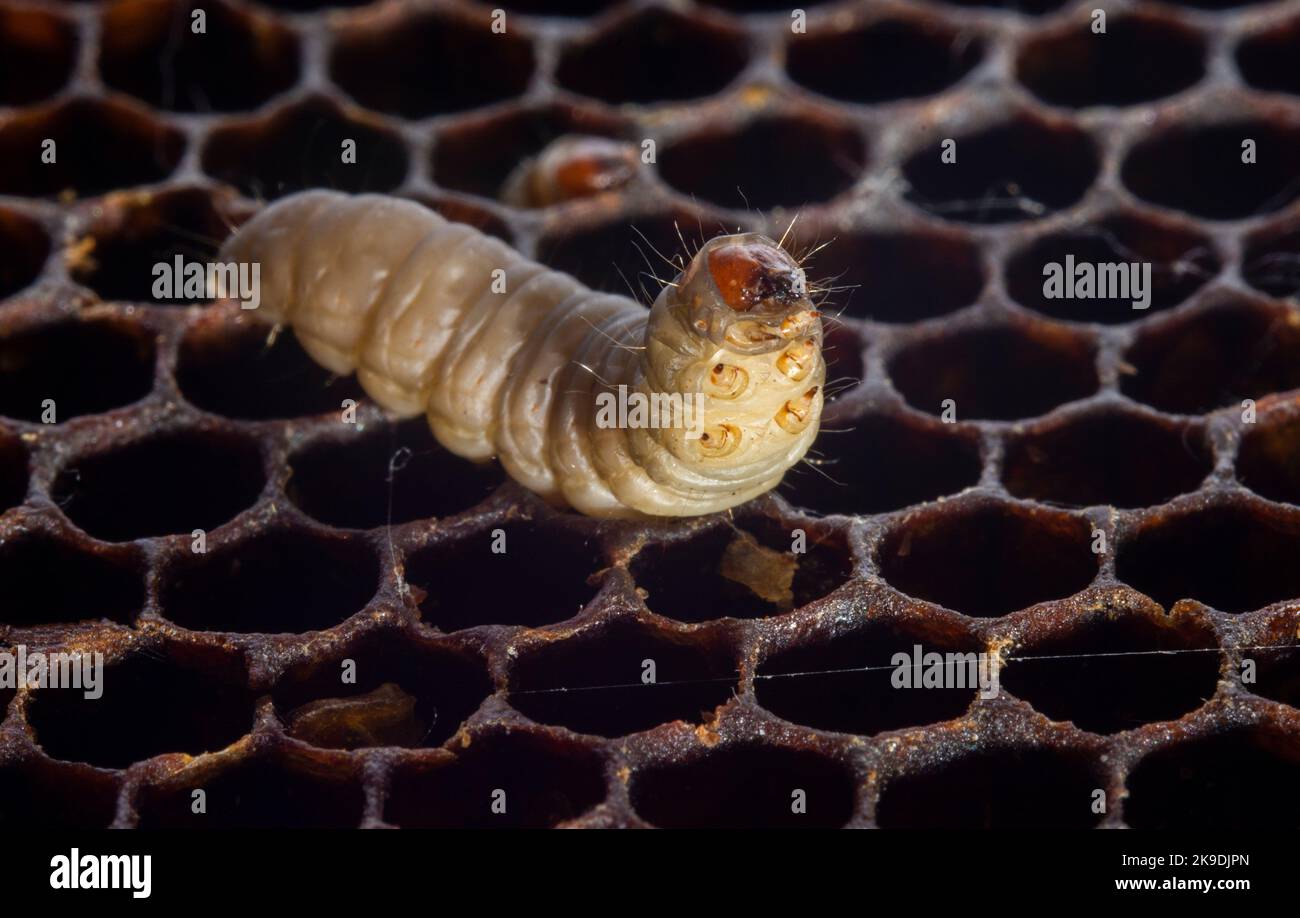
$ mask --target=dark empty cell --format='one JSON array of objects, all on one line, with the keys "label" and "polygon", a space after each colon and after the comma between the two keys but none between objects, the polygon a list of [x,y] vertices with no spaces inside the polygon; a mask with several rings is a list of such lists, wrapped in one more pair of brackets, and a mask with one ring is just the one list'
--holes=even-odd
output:
[{"label": "dark empty cell", "polygon": [[[649,544],[638,552],[629,568],[638,586],[649,593],[645,601],[652,612],[684,622],[702,622],[728,617],[746,619],[777,615],[827,596],[847,581],[853,569],[847,546],[839,536],[806,531],[805,552],[790,553],[795,541],[791,531],[774,522],[766,526],[752,525],[753,532],[747,534],[727,528],[710,530],[683,541]],[[775,599],[765,586],[768,598],[743,581],[723,572],[738,573],[725,561],[727,550],[738,540],[747,545],[758,544],[747,555],[759,575],[765,572],[764,564],[779,568],[792,559],[795,565],[786,600]]]},{"label": "dark empty cell", "polygon": [[[1062,404],[1087,397],[1098,389],[1093,339],[1060,327],[1043,324],[1030,326],[997,326],[945,332],[905,348],[892,359],[888,368],[894,384],[911,406],[938,415],[951,406],[958,420],[982,419],[1009,420],[1039,416]],[[950,399],[956,406],[944,405]]]},{"label": "dark empty cell", "polygon": [[[308,188],[321,187],[347,192],[388,191],[402,183],[409,165],[403,140],[363,116],[354,118],[344,114],[335,104],[316,97],[270,116],[230,125],[213,131],[202,152],[202,167],[209,176],[234,185],[250,196],[271,199]],[[344,146],[355,142],[355,161],[343,162]]]},{"label": "dark empty cell", "polygon": [[1020,505],[984,502],[967,507],[915,513],[901,521],[887,534],[879,550],[879,564],[887,583],[905,593],[975,617],[995,617],[1053,599],[1068,597],[1087,587],[1096,575],[1099,561],[1091,549],[1091,526],[1085,518]]},{"label": "dark empty cell", "polygon": [[51,757],[118,769],[164,753],[198,754],[224,748],[249,732],[253,725],[253,701],[244,686],[245,674],[241,663],[226,659],[207,673],[181,663],[151,655],[138,654],[104,668],[102,675],[102,698],[88,699],[78,689],[38,690],[29,706],[28,717],[39,744]]},{"label": "dark empty cell", "polygon": [[[91,196],[112,190],[159,181],[167,177],[179,162],[185,146],[184,136],[178,131],[125,104],[105,100],[73,99],[51,109],[24,111],[0,126],[0,193],[42,198],[70,191],[79,196]],[[55,157],[54,162],[47,162],[50,149]]]},{"label": "dark empty cell", "polygon": [[578,817],[605,799],[602,761],[595,753],[566,741],[519,733],[509,733],[477,738],[451,762],[434,768],[411,766],[395,772],[384,819],[403,828],[548,828]]},{"label": "dark empty cell", "polygon": [[118,780],[115,776],[85,768],[41,762],[25,765],[12,765],[0,770],[0,827],[17,832],[28,831],[34,826],[40,825],[84,829],[103,829],[108,827],[114,817]]},{"label": "dark empty cell", "polygon": [[270,326],[254,322],[239,324],[201,321],[182,339],[176,376],[185,398],[201,409],[229,417],[254,420],[301,417],[341,411],[343,400],[361,401],[365,395],[354,377],[336,377],[314,362],[290,333],[281,333],[269,344]]},{"label": "dark empty cell", "polygon": [[1138,14],[1109,18],[1104,34],[1093,33],[1091,17],[1032,39],[1021,50],[1016,63],[1018,79],[1048,103],[1071,107],[1086,107],[1096,105],[1133,105],[1173,94],[1199,82],[1204,73],[1205,42],[1200,33],[1160,17]]},{"label": "dark empty cell", "polygon": [[1276,26],[1257,33],[1243,40],[1237,49],[1236,60],[1241,73],[1247,82],[1257,88],[1300,94],[1300,69],[1296,65],[1296,60],[1300,58],[1300,17],[1280,26]]},{"label": "dark empty cell", "polygon": [[[119,0],[104,11],[99,66],[105,83],[162,109],[186,112],[232,111],[253,108],[295,83],[298,67],[298,46],[293,34],[264,15],[235,9],[223,2],[200,2],[196,0]],[[193,12],[203,10],[205,32],[195,33]]]},{"label": "dark empty cell", "polygon": [[42,227],[34,221],[13,211],[0,210],[0,252],[4,253],[0,260],[0,300],[24,289],[39,277],[50,251],[50,240]]},{"label": "dark empty cell", "polygon": [[1093,811],[1093,792],[1106,784],[1081,758],[1044,749],[1023,749],[969,754],[932,771],[891,779],[883,790],[875,817],[881,829],[1080,829],[1093,827],[1102,817]]},{"label": "dark empty cell", "polygon": [[856,126],[827,118],[807,120],[790,116],[766,116],[735,130],[708,129],[662,149],[659,159],[660,172],[665,181],[684,193],[733,209],[756,210],[828,201],[850,187],[867,162],[867,147]]},{"label": "dark empty cell", "polygon": [[905,19],[888,19],[849,31],[832,27],[795,37],[787,51],[787,68],[791,77],[802,85],[833,98],[866,103],[928,95],[939,92],[961,79],[980,61],[984,47],[978,36],[939,23]]},{"label": "dark empty cell", "polygon": [[472,109],[522,94],[527,87],[535,66],[531,40],[517,26],[495,31],[490,12],[457,13],[431,10],[381,18],[372,25],[359,25],[339,33],[330,61],[330,76],[357,101],[372,109],[412,118]]},{"label": "dark empty cell", "polygon": [[780,491],[793,505],[823,513],[866,514],[889,512],[957,492],[978,482],[981,466],[979,439],[974,431],[921,420],[872,414],[853,422],[845,432],[826,434],[815,445],[820,464],[814,468],[797,466],[787,474]]},{"label": "dark empty cell", "polygon": [[[657,766],[634,774],[630,788],[632,806],[643,819],[662,828],[798,828],[819,829],[838,828],[850,820],[854,809],[854,779],[842,765],[815,753],[770,746],[745,746],[717,750],[689,763]],[[795,812],[801,798],[807,810]]]},{"label": "dark empty cell", "polygon": [[[438,746],[456,733],[462,723],[493,690],[482,661],[456,652],[414,643],[400,635],[380,634],[365,639],[335,658],[305,662],[289,670],[273,691],[277,712],[289,725],[290,734],[318,745],[349,749],[385,745]],[[406,709],[373,718],[340,706],[336,724],[322,726],[317,717],[310,737],[292,729],[306,707],[329,699],[349,700],[375,692],[389,685],[388,691],[404,701]],[[354,681],[344,683],[344,674],[354,677]],[[353,664],[344,670],[345,660]]]},{"label": "dark empty cell", "polygon": [[[1294,645],[1289,644],[1281,647],[1265,647],[1253,646],[1242,651],[1242,658],[1256,663],[1256,682],[1244,686],[1255,694],[1300,709],[1300,653]],[[1288,627],[1283,640],[1290,640],[1294,632]]]},{"label": "dark empty cell", "polygon": [[1050,123],[1024,116],[966,136],[953,134],[945,138],[955,140],[955,162],[944,162],[941,141],[913,154],[903,165],[903,174],[908,186],[904,196],[922,209],[946,219],[979,224],[992,224],[1037,218],[1073,205],[1085,194],[1098,172],[1098,157],[1092,142],[1081,130],[1064,122]]},{"label": "dark empty cell", "polygon": [[651,8],[621,20],[618,24],[571,44],[562,52],[555,78],[567,89],[614,104],[680,100],[706,96],[723,88],[744,68],[749,56],[743,32],[693,19],[672,11]]},{"label": "dark empty cell", "polygon": [[1124,357],[1133,371],[1121,377],[1121,389],[1129,396],[1164,411],[1187,414],[1202,413],[1272,393],[1300,388],[1300,329],[1290,312],[1262,304],[1227,301],[1210,309],[1141,334]]},{"label": "dark empty cell", "polygon": [[[1051,317],[1068,321],[1110,324],[1128,323],[1179,304],[1219,273],[1221,262],[1208,240],[1201,235],[1146,218],[1117,216],[1089,226],[1043,237],[1017,252],[1006,265],[1007,290],[1019,303]],[[1063,290],[1048,291],[1049,273],[1064,282]],[[1063,296],[1085,280],[1091,287],[1079,288],[1084,297]],[[1144,309],[1133,305],[1143,299],[1137,292],[1139,285],[1150,300]],[[1129,265],[1137,265],[1138,274],[1134,277]]]},{"label": "dark empty cell", "polygon": [[144,595],[141,573],[133,563],[119,561],[73,548],[65,540],[38,534],[30,534],[5,542],[0,548],[0,582],[5,586],[0,602],[0,623],[21,627],[59,624],[107,619],[123,623],[131,623],[143,605]]},{"label": "dark empty cell", "polygon": [[[285,828],[336,829],[355,828],[362,820],[365,794],[359,782],[352,778],[329,776],[319,770],[307,771],[265,760],[254,760],[233,765],[205,780],[189,783],[173,778],[172,783],[162,786],[145,785],[140,791],[138,805],[140,827],[146,829],[226,829],[237,828],[278,829]],[[204,790],[206,813],[193,813],[193,792],[196,788]]]},{"label": "dark empty cell", "polygon": [[[978,668],[973,674],[968,665],[981,648],[961,634],[925,634],[883,624],[873,624],[822,646],[796,648],[770,658],[760,666],[754,682],[759,705],[787,720],[816,729],[867,735],[961,718],[975,698],[980,676]],[[918,644],[922,654],[961,654],[943,674],[964,681],[967,687],[927,688],[912,668],[912,685],[898,688],[894,683],[895,654],[903,653],[911,661]]]},{"label": "dark empty cell", "polygon": [[459,537],[451,542],[434,545],[415,554],[406,563],[407,582],[424,592],[419,604],[424,621],[448,632],[479,625],[504,624],[534,627],[570,619],[595,595],[596,589],[587,579],[603,566],[597,543],[561,530],[530,523],[513,523]]},{"label": "dark empty cell", "polygon": [[1194,491],[1212,468],[1212,455],[1201,426],[1178,424],[1126,412],[1110,411],[1078,417],[1013,436],[1007,448],[1002,471],[1007,488],[1014,496],[1073,506],[1110,505],[1118,507],[1141,507],[1159,504],[1179,494]]},{"label": "dark empty cell", "polygon": [[65,85],[72,71],[76,56],[77,40],[75,26],[61,16],[35,8],[28,9],[0,7],[0,105],[20,105],[34,103],[56,92]]},{"label": "dark empty cell", "polygon": [[[738,677],[730,649],[706,638],[685,638],[633,623],[615,623],[601,631],[551,643],[521,654],[514,668],[509,698],[511,705],[538,723],[562,725],[576,732],[616,737],[648,729],[676,720],[699,724],[710,717],[714,709],[731,699]],[[646,660],[654,661],[655,683],[643,683]]]},{"label": "dark empty cell", "polygon": [[852,390],[862,382],[864,370],[862,341],[854,329],[842,323],[830,322],[824,324],[822,352],[826,365],[826,395],[828,403],[833,402]]},{"label": "dark empty cell", "polygon": [[1262,496],[1274,500],[1300,505],[1300,413],[1276,420],[1266,418],[1255,426],[1247,428],[1241,442],[1237,459],[1238,478],[1243,484]]},{"label": "dark empty cell", "polygon": [[348,528],[365,529],[460,513],[484,499],[504,479],[498,465],[473,463],[443,450],[434,440],[424,417],[397,426],[369,429],[353,439],[320,443],[291,459],[290,498],[306,513],[325,523]]},{"label": "dark empty cell", "polygon": [[28,489],[28,456],[27,451],[20,438],[0,429],[0,513],[23,502]]},{"label": "dark empty cell", "polygon": [[144,329],[133,323],[114,320],[72,320],[0,336],[0,415],[31,421],[43,421],[47,400],[54,400],[54,417],[59,423],[82,415],[107,411],[139,400],[151,391],[154,375],[154,338]]},{"label": "dark empty cell", "polygon": [[1291,224],[1249,236],[1246,241],[1241,270],[1243,278],[1253,286],[1275,297],[1300,299],[1300,226]]},{"label": "dark empty cell", "polygon": [[[1135,146],[1122,163],[1121,180],[1134,194],[1148,201],[1203,217],[1222,220],[1244,218],[1279,210],[1300,196],[1300,128],[1287,128],[1256,120],[1206,126],[1187,124],[1172,126]],[[1253,141],[1253,162],[1242,162],[1249,152],[1245,142]]]},{"label": "dark empty cell", "polygon": [[1016,651],[1000,675],[1001,686],[1053,720],[1073,722],[1079,728],[1103,735],[1123,731],[1154,722],[1175,720],[1196,709],[1216,693],[1220,660],[1212,632],[1190,627],[1178,630],[1173,626],[1134,614],[1116,619],[1094,619],[1075,632]]},{"label": "dark empty cell", "polygon": [[93,249],[70,265],[73,278],[91,288],[103,299],[162,303],[178,305],[204,301],[206,297],[186,298],[183,289],[176,290],[176,298],[161,300],[154,296],[157,264],[173,267],[178,256],[186,263],[209,263],[229,230],[225,219],[207,193],[197,188],[162,193],[140,202],[126,205],[119,211],[108,207],[109,216],[92,227],[88,237],[93,243]]},{"label": "dark empty cell", "polygon": [[358,538],[342,536],[316,536],[286,531],[264,533],[230,546],[210,547],[207,554],[184,558],[168,571],[162,597],[163,615],[177,624],[194,630],[248,633],[300,633],[331,628],[363,609],[374,593],[378,570],[372,550]]},{"label": "dark empty cell", "polygon": [[1135,829],[1214,830],[1300,829],[1300,798],[1293,792],[1300,775],[1300,757],[1293,740],[1241,729],[1202,740],[1176,745],[1153,754],[1141,761],[1127,780],[1128,796],[1124,804],[1124,820]]},{"label": "dark empty cell", "polygon": [[1116,570],[1119,578],[1169,608],[1180,599],[1194,599],[1225,613],[1248,612],[1280,601],[1300,599],[1300,520],[1292,515],[1251,506],[1214,506],[1156,518],[1123,537],[1117,549]]},{"label": "dark empty cell", "polygon": [[61,469],[50,494],[70,519],[89,534],[108,541],[126,541],[139,538],[214,529],[255,503],[265,481],[257,443],[238,436],[195,430],[143,440],[73,461]]}]

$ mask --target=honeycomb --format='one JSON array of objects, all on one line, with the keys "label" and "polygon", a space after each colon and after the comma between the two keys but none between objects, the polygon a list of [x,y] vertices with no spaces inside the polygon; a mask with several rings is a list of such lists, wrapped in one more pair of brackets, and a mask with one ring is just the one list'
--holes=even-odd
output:
[{"label": "honeycomb", "polygon": [[[507,30],[494,34],[492,6],[467,3],[184,0],[0,3],[0,649],[100,651],[107,665],[102,699],[64,690],[0,689],[0,823],[129,827],[342,826],[1297,827],[1300,818],[1300,346],[1300,3],[1196,0],[1162,3],[807,2],[805,31],[780,2],[504,2]],[[598,288],[627,293],[683,244],[736,226],[789,237],[835,287],[830,377],[841,381],[810,464],[774,493],[723,516],[655,524],[597,521],[550,509],[501,475],[441,452],[421,421],[388,422],[350,379],[329,378],[293,341],[227,304],[154,300],[152,265],[206,254],[265,201],[312,186],[396,193],[479,227]],[[656,163],[622,191],[535,211],[502,205],[497,193],[512,169],[555,137],[578,133],[654,142]],[[1065,257],[1153,264],[1152,304],[1043,298],[1041,267]],[[943,652],[985,651],[1000,658],[1002,692],[892,690],[889,660],[917,644]],[[761,569],[799,530],[807,543],[780,595],[723,573],[738,538]],[[1093,6],[1107,10],[1106,35],[1091,32]],[[356,141],[357,163],[339,161],[343,141]]]}]

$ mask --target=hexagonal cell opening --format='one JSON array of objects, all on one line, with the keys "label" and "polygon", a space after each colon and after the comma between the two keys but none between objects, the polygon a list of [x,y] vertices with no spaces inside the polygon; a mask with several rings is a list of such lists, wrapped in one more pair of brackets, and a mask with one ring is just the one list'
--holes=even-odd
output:
[{"label": "hexagonal cell opening", "polygon": [[[522,652],[511,673],[510,705],[538,723],[560,725],[577,732],[616,738],[677,720],[699,724],[709,719],[714,709],[728,701],[735,690],[738,677],[733,653],[722,638],[673,634],[635,622],[617,621],[599,629]],[[655,682],[645,684],[646,661],[653,661]]]},{"label": "hexagonal cell opening", "polygon": [[[1155,204],[1218,220],[1239,219],[1276,211],[1300,197],[1300,184],[1293,179],[1300,171],[1300,128],[1286,128],[1262,120],[1243,120],[1232,123],[1210,125],[1176,124],[1137,144],[1124,159],[1121,169],[1122,182],[1136,195]],[[1249,151],[1245,142],[1253,141],[1253,162],[1242,161]]]},{"label": "hexagonal cell opening", "polygon": [[421,592],[417,595],[423,620],[447,632],[488,624],[540,626],[566,620],[577,614],[598,590],[588,579],[604,565],[596,542],[558,527],[524,521],[503,524],[421,549],[406,561],[406,580]]},{"label": "hexagonal cell opening", "polygon": [[667,145],[659,153],[659,171],[664,180],[679,191],[728,208],[750,211],[828,201],[851,187],[868,160],[867,144],[856,126],[827,117],[809,118],[790,115],[766,115],[737,128],[710,128]]},{"label": "hexagonal cell opening", "polygon": [[942,722],[963,716],[976,696],[979,684],[977,671],[973,673],[965,663],[973,657],[952,658],[952,666],[944,671],[966,681],[966,687],[923,688],[919,672],[911,685],[901,689],[893,683],[896,653],[911,660],[917,647],[921,654],[978,654],[983,648],[961,629],[943,622],[927,626],[887,622],[872,622],[850,633],[832,638],[824,645],[792,648],[769,658],[760,665],[754,679],[757,701],[763,707],[788,721],[821,730],[867,735]]},{"label": "hexagonal cell opening", "polygon": [[77,33],[73,24],[61,16],[35,8],[6,8],[0,9],[0,105],[16,106],[34,103],[54,94],[67,83],[75,64],[77,49]]},{"label": "hexagonal cell opening", "polygon": [[1106,410],[1012,434],[1007,445],[1003,465],[1003,481],[1014,496],[1069,506],[1111,505],[1117,507],[1144,507],[1162,503],[1180,494],[1196,490],[1213,466],[1212,450],[1200,425],[1177,423],[1124,411]]},{"label": "hexagonal cell opening", "polygon": [[28,719],[42,748],[53,758],[89,763],[104,768],[121,768],[164,753],[198,754],[222,749],[249,732],[253,725],[253,700],[247,689],[242,661],[222,653],[196,667],[195,662],[138,652],[103,669],[101,698],[86,699],[83,691],[63,689],[38,689],[28,707]]},{"label": "hexagonal cell opening", "polygon": [[20,437],[11,434],[4,429],[0,429],[0,513],[23,502],[28,488],[28,453]]},{"label": "hexagonal cell opening", "polygon": [[1049,123],[1026,115],[964,136],[956,135],[956,163],[944,163],[940,143],[928,146],[909,157],[901,169],[908,184],[904,197],[921,209],[944,219],[977,224],[993,224],[1038,218],[1073,205],[1082,198],[1096,177],[1100,163],[1093,143],[1085,133],[1067,122]]},{"label": "hexagonal cell opening", "polygon": [[62,467],[51,489],[51,496],[73,522],[95,538],[119,542],[160,535],[215,529],[255,503],[266,481],[257,442],[237,435],[197,429],[155,436],[73,460]]},{"label": "hexagonal cell opening", "polygon": [[1236,55],[1237,65],[1247,83],[1261,89],[1300,94],[1300,74],[1294,64],[1300,53],[1300,17],[1280,26],[1273,26],[1248,37],[1238,45]]},{"label": "hexagonal cell opening", "polygon": [[25,765],[10,765],[0,770],[0,827],[22,832],[34,825],[42,824],[81,829],[103,829],[108,827],[114,817],[118,784],[116,776],[93,770],[59,763],[35,762]]},{"label": "hexagonal cell opening", "polygon": [[1300,413],[1275,420],[1266,417],[1256,426],[1248,427],[1242,437],[1237,459],[1237,474],[1242,484],[1266,498],[1300,505],[1300,462],[1296,461],[1300,453]]},{"label": "hexagonal cell opening", "polygon": [[[771,746],[742,745],[716,750],[684,764],[666,764],[634,772],[629,790],[633,807],[643,819],[662,828],[736,828],[747,829],[792,828],[824,829],[841,827],[853,817],[855,784],[851,773],[839,763],[814,752]],[[799,790],[805,794],[806,812],[793,813],[792,798]]]},{"label": "hexagonal cell opening", "polygon": [[[598,755],[569,741],[519,732],[478,737],[450,763],[434,767],[415,765],[397,769],[387,801],[385,820],[405,828],[550,828],[580,816],[605,799],[603,764]],[[493,813],[493,803],[504,795],[505,813]]]},{"label": "hexagonal cell opening", "polygon": [[905,594],[975,617],[996,617],[1050,600],[1068,597],[1086,588],[1097,574],[1099,560],[1091,551],[1091,524],[1082,517],[1009,503],[985,501],[959,508],[947,507],[939,511],[923,511],[904,518],[887,533],[879,549],[880,570],[888,583]]},{"label": "hexagonal cell opening", "polygon": [[871,514],[888,512],[955,493],[978,482],[982,466],[978,433],[971,428],[961,428],[907,416],[872,414],[853,420],[847,430],[822,437],[816,444],[819,464],[816,468],[794,467],[784,480],[779,492],[794,505],[821,513]]},{"label": "hexagonal cell opening", "polygon": [[852,574],[852,562],[844,535],[834,529],[805,527],[805,552],[793,554],[794,528],[774,520],[756,519],[744,522],[744,529],[714,528],[680,541],[651,543],[641,549],[630,564],[630,571],[638,586],[647,591],[646,604],[655,613],[684,622],[703,622],[727,617],[745,619],[777,615],[825,597],[845,583]]},{"label": "hexagonal cell opening", "polygon": [[1245,241],[1241,271],[1243,278],[1254,287],[1278,298],[1300,299],[1300,238],[1300,224],[1292,223],[1274,227],[1249,235]]},{"label": "hexagonal cell opening", "polygon": [[14,211],[0,210],[0,248],[7,254],[0,264],[0,300],[23,290],[39,277],[50,252],[50,239],[40,224]]},{"label": "hexagonal cell opening", "polygon": [[863,380],[865,370],[863,350],[863,341],[855,329],[841,322],[830,321],[823,324],[823,338],[822,353],[827,365],[825,391],[827,404],[831,404],[855,389]]},{"label": "hexagonal cell opening", "polygon": [[[1295,626],[1288,617],[1283,616],[1270,635],[1260,640],[1251,640],[1251,646],[1242,651],[1242,659],[1253,661],[1256,665],[1256,683],[1243,686],[1256,695],[1300,709],[1300,652],[1294,645]],[[1276,647],[1261,646],[1266,642],[1280,644]]]},{"label": "hexagonal cell opening", "polygon": [[1099,385],[1095,364],[1095,340],[1060,326],[1041,324],[983,326],[956,331],[951,329],[905,348],[891,359],[887,368],[895,386],[912,407],[937,415],[943,413],[949,400],[953,401],[956,419],[1012,420],[1039,416],[1064,403],[1084,398],[1094,393]]},{"label": "hexagonal cell opening", "polygon": [[907,18],[888,18],[848,31],[836,28],[818,29],[793,39],[787,50],[787,71],[793,80],[828,97],[850,102],[869,103],[932,95],[940,92],[962,79],[984,56],[983,42],[977,34],[938,22]]},{"label": "hexagonal cell opening", "polygon": [[64,624],[105,619],[124,624],[132,622],[145,602],[142,572],[137,561],[127,560],[119,553],[93,553],[74,547],[63,539],[39,533],[30,533],[0,545],[0,582],[4,582],[6,598],[0,614],[0,623],[18,627]]},{"label": "hexagonal cell opening", "polygon": [[682,100],[710,95],[726,86],[746,65],[749,54],[745,34],[728,26],[699,20],[669,10],[652,8],[624,19],[612,27],[576,41],[562,51],[555,77],[562,87],[613,104]]},{"label": "hexagonal cell opening", "polygon": [[1104,37],[1093,33],[1091,17],[1030,39],[1021,49],[1016,60],[1017,78],[1040,98],[1052,104],[1075,108],[1103,105],[1128,106],[1172,95],[1199,82],[1204,74],[1205,40],[1199,32],[1162,17],[1140,14],[1109,17]]},{"label": "hexagonal cell opening", "polygon": [[[255,108],[271,97],[290,88],[297,81],[299,60],[298,43],[293,33],[269,17],[220,2],[198,2],[194,0],[118,0],[104,10],[98,66],[106,84],[165,110],[188,112],[235,111]],[[206,32],[196,35],[191,27],[194,10],[204,11]]]},{"label": "hexagonal cell opening", "polygon": [[332,628],[366,607],[375,591],[379,569],[372,549],[357,537],[316,535],[285,530],[265,532],[229,545],[209,546],[209,554],[181,558],[164,573],[161,591],[162,615],[176,624],[192,630],[245,633],[302,633]]},{"label": "hexagonal cell opening", "polygon": [[1044,749],[1020,749],[970,753],[931,771],[891,779],[884,787],[875,817],[879,827],[889,829],[1020,829],[1035,828],[1070,829],[1092,828],[1102,817],[1092,810],[1093,792],[1107,784],[1081,756]]},{"label": "hexagonal cell opening", "polygon": [[1247,504],[1222,504],[1155,518],[1122,536],[1117,547],[1116,572],[1119,578],[1168,608],[1181,599],[1194,599],[1223,612],[1236,613],[1254,610],[1276,602],[1300,598],[1300,566],[1294,562],[1300,550],[1300,517]]},{"label": "hexagonal cell opening", "polygon": [[[1015,253],[1005,265],[1007,291],[1022,305],[1053,318],[1067,321],[1108,324],[1128,323],[1180,304],[1220,272],[1221,262],[1210,241],[1202,235],[1162,221],[1131,215],[1118,215],[1087,226],[1041,237]],[[1064,280],[1063,289],[1047,294],[1048,266]],[[1060,294],[1074,294],[1077,286],[1080,297]],[[1139,266],[1136,275],[1129,265]]]},{"label": "hexagonal cell opening", "polygon": [[373,109],[413,119],[476,108],[523,94],[529,85],[535,64],[531,39],[516,26],[500,33],[493,29],[489,11],[431,10],[382,17],[371,24],[358,23],[338,32],[329,65],[330,77],[358,102]]}]

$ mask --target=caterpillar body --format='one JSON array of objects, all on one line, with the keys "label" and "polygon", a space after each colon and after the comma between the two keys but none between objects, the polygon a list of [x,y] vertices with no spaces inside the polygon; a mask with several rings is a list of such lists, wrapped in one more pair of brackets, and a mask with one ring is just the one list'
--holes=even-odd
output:
[{"label": "caterpillar body", "polygon": [[[498,457],[509,475],[550,502],[600,517],[693,516],[731,508],[770,489],[802,458],[818,432],[825,378],[820,317],[807,295],[803,270],[777,243],[755,233],[716,237],[706,243],[648,310],[631,299],[590,290],[573,278],[528,260],[503,243],[414,203],[386,196],[306,191],[282,199],[258,213],[222,246],[222,261],[261,264],[261,311],[275,324],[289,326],[312,358],[336,374],[356,373],[360,384],[381,407],[397,417],[425,414],[439,443],[472,461]],[[599,423],[598,394],[617,390],[630,397],[689,396],[704,408],[694,436],[684,425],[622,426]]]}]

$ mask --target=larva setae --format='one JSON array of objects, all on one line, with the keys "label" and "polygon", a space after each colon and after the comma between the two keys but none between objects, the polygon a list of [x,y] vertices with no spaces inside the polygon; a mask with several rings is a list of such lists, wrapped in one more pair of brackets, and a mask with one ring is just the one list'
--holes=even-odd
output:
[{"label": "larva setae", "polygon": [[[703,245],[682,273],[664,288],[649,311],[629,298],[592,291],[565,274],[549,270],[469,226],[448,221],[418,204],[386,196],[307,191],[283,199],[261,211],[223,245],[222,261],[261,264],[261,310],[275,323],[290,326],[310,356],[336,374],[353,373],[376,403],[398,417],[425,413],[436,438],[453,453],[479,461],[497,455],[510,476],[549,501],[598,517],[691,516],[727,509],[771,489],[805,453],[817,434],[825,380],[821,324],[799,264],[770,239],[756,234],[718,236]],[[653,427],[602,424],[598,396],[622,387],[627,401],[679,395],[704,408],[694,432],[680,424]]]}]

